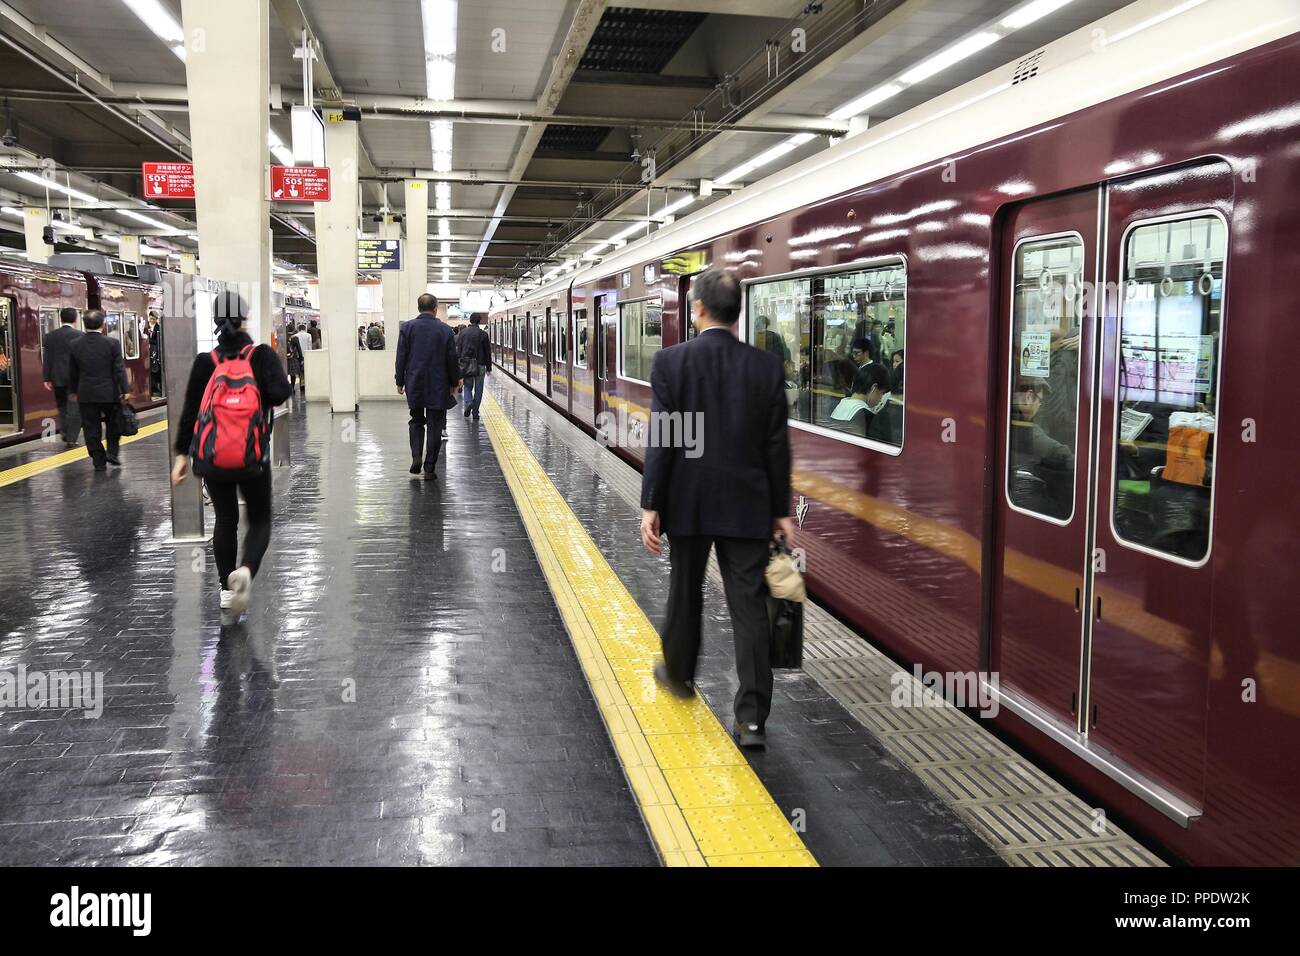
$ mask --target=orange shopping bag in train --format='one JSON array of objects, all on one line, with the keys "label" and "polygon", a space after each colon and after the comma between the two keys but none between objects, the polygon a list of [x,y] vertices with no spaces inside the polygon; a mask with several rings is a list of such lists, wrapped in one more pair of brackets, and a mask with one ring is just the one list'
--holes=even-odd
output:
[{"label": "orange shopping bag in train", "polygon": [[1164,480],[1199,486],[1205,483],[1207,457],[1214,430],[1214,417],[1206,413],[1175,412],[1170,416],[1166,463],[1161,476]]}]

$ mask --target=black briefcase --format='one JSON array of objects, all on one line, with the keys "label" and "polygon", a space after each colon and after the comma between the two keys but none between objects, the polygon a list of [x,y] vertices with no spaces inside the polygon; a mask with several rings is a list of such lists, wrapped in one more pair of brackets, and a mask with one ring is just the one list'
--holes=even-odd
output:
[{"label": "black briefcase", "polygon": [[776,669],[802,669],[804,606],[802,602],[774,598],[769,596],[766,600],[769,624],[771,668]]},{"label": "black briefcase", "polygon": [[140,429],[137,414],[128,401],[124,400],[119,403],[117,411],[117,422],[119,435],[127,437],[136,435]]}]

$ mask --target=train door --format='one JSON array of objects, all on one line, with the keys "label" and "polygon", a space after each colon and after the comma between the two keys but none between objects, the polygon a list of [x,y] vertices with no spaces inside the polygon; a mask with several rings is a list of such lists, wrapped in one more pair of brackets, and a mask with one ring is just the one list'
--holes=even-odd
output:
[{"label": "train door", "polygon": [[[1213,533],[1215,453],[1244,447],[1218,428],[1220,370],[1230,319],[1225,287],[1234,179],[1227,163],[1217,161],[1112,185],[1108,193],[1106,273],[1123,291],[1108,303],[1102,359],[1096,487],[1096,571],[1084,685],[1089,740],[1123,756],[1141,772],[1174,792],[1168,803],[1178,809],[1178,795],[1194,806],[1180,810],[1190,815],[1203,797],[1207,707],[1212,664]],[[1233,683],[1256,672],[1247,627],[1218,651],[1221,667]]]},{"label": "train door", "polygon": [[556,366],[555,362],[554,345],[556,334],[556,324],[558,320],[558,314],[553,308],[547,307],[545,311],[545,321],[547,342],[543,350],[543,362],[546,368],[546,375],[545,392],[548,397],[553,397],[555,384]]},{"label": "train door", "polygon": [[995,540],[991,602],[992,670],[998,674],[1000,689],[1031,704],[1066,729],[1077,726],[1085,601],[1091,432],[1090,415],[1095,353],[1095,299],[1084,290],[1096,277],[1101,190],[1091,189],[1023,204],[1009,214],[1002,232],[998,362],[997,473],[994,496]]},{"label": "train door", "polygon": [[0,297],[0,435],[14,434],[22,430],[22,417],[18,358],[17,315],[16,300],[6,297]]}]

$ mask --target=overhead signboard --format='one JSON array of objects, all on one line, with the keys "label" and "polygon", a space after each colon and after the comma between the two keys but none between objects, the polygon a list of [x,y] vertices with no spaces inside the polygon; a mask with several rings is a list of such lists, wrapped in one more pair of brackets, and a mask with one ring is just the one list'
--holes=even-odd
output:
[{"label": "overhead signboard", "polygon": [[363,271],[380,270],[401,270],[401,239],[362,238],[357,240],[358,252],[358,269]]},{"label": "overhead signboard", "polygon": [[145,199],[195,199],[194,164],[181,162],[144,162],[142,168]]},{"label": "overhead signboard", "polygon": [[328,167],[284,166],[272,165],[271,170],[271,196],[273,201],[286,202],[326,202],[330,200],[330,172]]}]

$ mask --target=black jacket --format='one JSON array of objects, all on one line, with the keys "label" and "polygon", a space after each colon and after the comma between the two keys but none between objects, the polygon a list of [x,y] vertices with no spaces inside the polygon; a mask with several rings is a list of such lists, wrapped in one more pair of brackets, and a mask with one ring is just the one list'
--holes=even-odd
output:
[{"label": "black jacket", "polygon": [[487,373],[491,366],[491,358],[490,339],[487,333],[479,326],[472,324],[464,327],[460,334],[456,338],[457,357],[463,358],[467,354],[475,354],[482,374]]},{"label": "black jacket", "polygon": [[397,385],[404,388],[409,406],[437,409],[448,409],[456,405],[451,390],[460,379],[459,365],[455,344],[455,338],[451,328],[431,314],[422,313],[414,319],[401,323],[396,357],[395,380]]},{"label": "black jacket", "polygon": [[[660,512],[662,530],[667,534],[769,539],[774,518],[789,515],[790,459],[784,374],[781,356],[743,343],[726,330],[706,330],[692,340],[657,353],[651,371],[654,419],[649,426],[641,498],[642,507]],[[679,439],[671,448],[657,446],[670,432],[658,412],[693,416],[693,423],[668,418]],[[689,433],[697,444],[693,451],[679,438]]]},{"label": "black jacket", "polygon": [[70,351],[68,386],[81,403],[115,403],[130,391],[120,343],[116,338],[98,332],[82,335],[72,343]]},{"label": "black jacket", "polygon": [[[204,393],[217,365],[209,351],[197,355],[192,365],[175,442],[175,452],[181,456],[189,453]],[[289,398],[292,393],[292,387],[279,357],[269,345],[262,344],[255,347],[249,359],[261,396],[263,411],[269,423],[272,409]],[[251,337],[243,331],[220,334],[216,351],[223,357],[235,356],[243,346],[253,343]]]},{"label": "black jacket", "polygon": [[70,351],[72,344],[82,337],[83,333],[73,325],[66,324],[45,334],[43,341],[43,380],[56,386],[65,387],[69,384],[70,370]]}]

